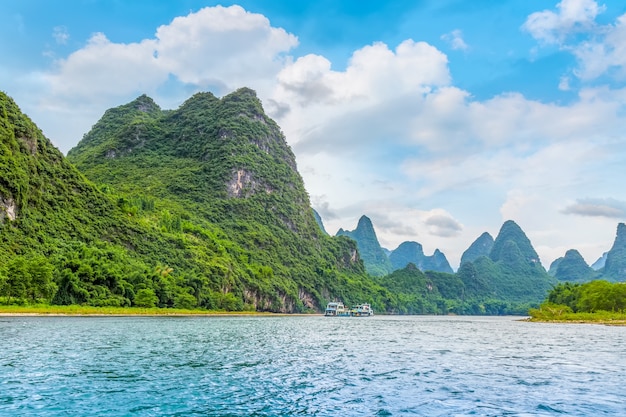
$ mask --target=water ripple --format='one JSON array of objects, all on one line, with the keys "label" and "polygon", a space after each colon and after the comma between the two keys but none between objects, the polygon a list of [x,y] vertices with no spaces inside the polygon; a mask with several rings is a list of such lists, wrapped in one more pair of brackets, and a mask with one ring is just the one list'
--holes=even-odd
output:
[{"label": "water ripple", "polygon": [[626,347],[626,328],[614,327],[530,324],[509,318],[464,317],[375,317],[356,319],[313,317],[233,317],[145,318],[16,317],[0,320],[0,340],[4,340],[0,361],[0,415],[71,416],[276,416],[280,415],[347,416],[550,416],[625,415],[622,392],[626,382],[626,363],[621,359]]}]

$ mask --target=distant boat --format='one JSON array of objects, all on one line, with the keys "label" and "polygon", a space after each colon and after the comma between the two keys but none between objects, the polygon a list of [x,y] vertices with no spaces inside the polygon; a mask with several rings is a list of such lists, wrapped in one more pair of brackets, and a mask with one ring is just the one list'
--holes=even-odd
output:
[{"label": "distant boat", "polygon": [[374,312],[370,305],[371,304],[361,304],[357,305],[352,308],[346,308],[342,302],[333,301],[328,303],[324,314],[326,316],[349,317],[356,317],[373,316]]},{"label": "distant boat", "polygon": [[324,316],[350,316],[350,310],[345,307],[343,303],[339,302],[329,302],[327,305]]},{"label": "distant boat", "polygon": [[371,304],[359,304],[351,309],[350,312],[351,312],[351,316],[359,317],[364,316],[373,316],[374,312],[370,305]]}]

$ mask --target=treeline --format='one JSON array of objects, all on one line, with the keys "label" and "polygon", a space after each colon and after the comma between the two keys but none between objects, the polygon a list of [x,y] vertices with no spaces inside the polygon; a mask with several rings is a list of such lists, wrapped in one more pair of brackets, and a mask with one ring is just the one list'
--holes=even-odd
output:
[{"label": "treeline", "polygon": [[567,282],[558,284],[549,294],[546,301],[551,304],[566,306],[573,312],[590,313],[601,311],[623,311],[626,307],[626,283],[621,282],[613,283],[603,280],[596,280],[582,284],[575,284]]},{"label": "treeline", "polygon": [[233,294],[214,291],[206,276],[176,273],[171,267],[160,265],[152,268],[139,260],[131,258],[124,250],[115,246],[101,243],[94,246],[74,242],[50,258],[36,254],[28,256],[21,255],[12,257],[5,265],[0,265],[0,304],[39,304],[108,306],[121,307],[154,307],[191,309],[195,308],[238,311],[255,308],[252,306],[246,306],[241,298]]},{"label": "treeline", "polygon": [[620,282],[612,283],[604,280],[597,280],[585,283],[561,283],[554,287],[544,302],[538,309],[532,309],[528,312],[532,318],[540,320],[569,320],[579,318],[586,318],[593,319],[593,316],[602,317],[617,314],[623,315],[626,309],[626,282]]}]

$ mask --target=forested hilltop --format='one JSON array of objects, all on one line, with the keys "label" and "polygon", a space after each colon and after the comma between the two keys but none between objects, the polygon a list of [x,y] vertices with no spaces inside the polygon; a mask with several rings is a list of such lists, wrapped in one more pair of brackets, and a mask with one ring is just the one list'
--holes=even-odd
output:
[{"label": "forested hilltop", "polygon": [[45,300],[57,304],[124,305],[295,312],[319,309],[329,298],[341,297],[350,302],[368,299],[384,308],[389,304],[389,293],[374,285],[365,274],[353,240],[327,237],[318,229],[292,155],[275,123],[265,117],[253,91],[244,89],[220,100],[207,93],[195,95],[176,111],[163,112],[145,95],[127,105],[108,111],[69,156],[94,182],[90,181],[55,148],[7,95],[0,94],[0,132],[2,140],[0,159],[0,294],[5,302]]},{"label": "forested hilltop", "polygon": [[243,88],[219,99],[209,93],[197,93],[176,110],[163,110],[147,95],[107,111],[65,158],[8,96],[0,92],[0,132],[2,143],[0,165],[0,302],[71,304],[102,306],[141,306],[285,312],[321,311],[329,300],[339,299],[348,304],[370,302],[378,312],[425,314],[524,314],[528,307],[542,302],[553,281],[540,266],[535,251],[517,225],[507,221],[489,254],[465,263],[457,273],[421,271],[412,264],[385,277],[367,275],[355,241],[346,236],[330,237],[318,226],[292,152],[276,123],[267,116],[253,90]]}]

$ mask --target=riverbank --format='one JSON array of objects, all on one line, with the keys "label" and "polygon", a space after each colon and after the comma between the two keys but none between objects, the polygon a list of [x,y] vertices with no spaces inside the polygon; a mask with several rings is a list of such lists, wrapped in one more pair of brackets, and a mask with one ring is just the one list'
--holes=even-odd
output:
[{"label": "riverbank", "polygon": [[599,311],[592,313],[575,313],[568,310],[545,306],[539,309],[530,309],[530,317],[526,320],[531,322],[554,323],[589,324],[595,324],[615,326],[626,326],[626,313],[622,312]]},{"label": "riverbank", "polygon": [[261,316],[264,315],[275,315],[278,313],[264,313],[252,311],[235,311],[237,312],[214,310],[198,310],[163,308],[120,307],[101,307],[74,305],[65,306],[51,305],[33,305],[27,306],[5,305],[0,307],[0,316],[224,316],[247,315]]}]

